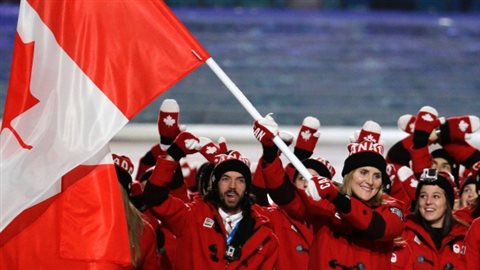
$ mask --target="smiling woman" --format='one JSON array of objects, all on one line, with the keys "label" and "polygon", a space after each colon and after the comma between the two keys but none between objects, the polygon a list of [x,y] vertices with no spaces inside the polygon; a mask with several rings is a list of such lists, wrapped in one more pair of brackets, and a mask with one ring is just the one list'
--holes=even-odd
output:
[{"label": "smiling woman", "polygon": [[374,201],[378,203],[381,197],[377,196],[382,186],[382,172],[378,169],[374,167],[369,166],[365,166],[356,169],[347,174],[344,179],[344,183],[342,189],[348,194],[353,195],[362,201],[367,202]]},{"label": "smiling woman", "polygon": [[389,179],[386,172],[386,162],[383,156],[383,144],[379,143],[381,127],[375,122],[371,121],[367,121],[364,125],[356,141],[348,145],[349,155],[345,161],[341,176],[344,176],[343,183],[341,190],[344,194],[354,197],[375,207],[381,204],[383,200],[383,196],[382,187],[389,186]]},{"label": "smiling woman", "polygon": [[418,184],[415,196],[415,205],[413,213],[409,216],[406,224],[406,228],[402,236],[406,242],[406,246],[394,254],[397,261],[410,262],[412,269],[433,269],[433,266],[439,266],[438,269],[464,269],[465,249],[464,239],[468,226],[456,220],[452,214],[452,210],[454,202],[454,183],[451,174],[444,172],[440,172],[435,169],[425,169]]}]

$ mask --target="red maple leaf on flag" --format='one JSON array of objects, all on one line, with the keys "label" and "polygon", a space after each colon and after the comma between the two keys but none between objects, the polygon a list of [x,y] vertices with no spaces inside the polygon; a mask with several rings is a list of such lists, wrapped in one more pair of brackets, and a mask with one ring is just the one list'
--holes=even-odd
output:
[{"label": "red maple leaf on flag", "polygon": [[15,51],[16,57],[14,57],[12,62],[10,83],[9,84],[7,93],[6,102],[2,125],[1,129],[7,128],[11,130],[21,146],[26,149],[30,149],[33,147],[25,143],[16,130],[11,126],[11,121],[40,102],[39,100],[32,95],[30,89],[31,72],[33,59],[34,47],[34,42],[28,43],[24,43],[18,34],[15,36]]}]

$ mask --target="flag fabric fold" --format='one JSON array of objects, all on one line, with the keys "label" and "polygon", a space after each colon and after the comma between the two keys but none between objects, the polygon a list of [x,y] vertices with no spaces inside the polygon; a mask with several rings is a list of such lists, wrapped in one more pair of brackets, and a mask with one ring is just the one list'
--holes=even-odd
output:
[{"label": "flag fabric fold", "polygon": [[[9,269],[62,269],[77,270],[90,269],[95,266],[95,269],[119,269],[123,266],[128,266],[130,259],[130,254],[126,220],[120,195],[120,189],[112,159],[107,146],[85,163],[76,167],[62,178],[62,192],[24,212],[36,211],[38,207],[42,208],[39,215],[19,232],[13,234],[9,229],[2,231],[2,245],[0,249],[0,262]],[[13,223],[22,219],[18,218]]]},{"label": "flag fabric fold", "polygon": [[[25,229],[30,225],[18,223],[13,220],[19,217],[34,224],[51,210],[50,204],[56,205],[59,195],[64,197],[66,178],[73,187],[78,178],[69,178],[71,170],[90,159],[111,140],[114,135],[133,117],[150,102],[190,72],[205,62],[210,56],[162,1],[121,0],[111,1],[87,0],[83,1],[21,0],[10,78],[0,135],[0,248],[7,244],[6,239],[16,239],[11,232]],[[78,210],[89,201],[79,201]],[[39,211],[30,211],[37,205]],[[117,196],[110,200],[118,200]]]}]

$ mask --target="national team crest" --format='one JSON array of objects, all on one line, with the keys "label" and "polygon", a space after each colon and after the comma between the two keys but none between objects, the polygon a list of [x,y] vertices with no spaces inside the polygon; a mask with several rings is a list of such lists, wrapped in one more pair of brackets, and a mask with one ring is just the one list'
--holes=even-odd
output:
[{"label": "national team crest", "polygon": [[204,221],[203,226],[208,228],[212,228],[215,222],[214,221],[214,220],[209,217],[206,217]]}]

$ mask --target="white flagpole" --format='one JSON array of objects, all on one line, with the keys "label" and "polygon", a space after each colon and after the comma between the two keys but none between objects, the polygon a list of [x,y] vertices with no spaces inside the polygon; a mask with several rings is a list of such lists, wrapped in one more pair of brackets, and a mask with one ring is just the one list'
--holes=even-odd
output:
[{"label": "white flagpole", "polygon": [[[250,114],[255,120],[257,120],[263,117],[256,109],[243,93],[213,59],[213,58],[206,59],[206,63],[210,68],[224,84],[229,90],[237,99],[240,103]],[[275,136],[273,140],[275,144],[282,152],[303,177],[309,181],[311,181],[312,176],[310,173],[297,157],[292,152],[279,136]],[[316,190],[308,189],[309,194],[314,197],[318,196],[320,198]]]}]

